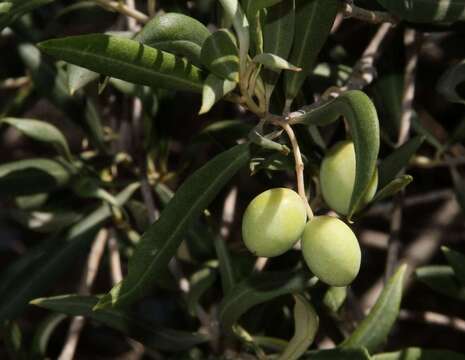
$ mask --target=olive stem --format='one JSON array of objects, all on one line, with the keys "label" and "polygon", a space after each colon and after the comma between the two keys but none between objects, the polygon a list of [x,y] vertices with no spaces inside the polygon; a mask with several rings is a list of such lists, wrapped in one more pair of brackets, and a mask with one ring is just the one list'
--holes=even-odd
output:
[{"label": "olive stem", "polygon": [[300,196],[304,202],[306,209],[309,221],[313,219],[314,215],[310,205],[307,198],[305,190],[304,175],[304,165],[301,154],[299,145],[294,132],[291,126],[287,123],[283,122],[279,122],[278,125],[282,127],[286,132],[288,136],[292,146],[295,162],[295,166],[298,192]]}]

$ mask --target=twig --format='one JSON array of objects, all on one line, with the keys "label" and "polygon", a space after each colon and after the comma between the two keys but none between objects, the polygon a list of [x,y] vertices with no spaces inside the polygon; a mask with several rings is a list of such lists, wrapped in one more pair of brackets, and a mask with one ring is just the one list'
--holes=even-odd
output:
[{"label": "twig", "polygon": [[[85,268],[80,283],[78,291],[79,294],[86,295],[90,294],[91,287],[95,280],[99,265],[105,248],[105,244],[108,238],[108,232],[105,228],[99,231],[99,232],[91,248]],[[68,330],[68,332],[65,344],[57,360],[69,360],[73,359],[82,329],[85,323],[85,318],[81,316],[73,317],[73,318]]]},{"label": "twig", "polygon": [[14,89],[19,88],[30,83],[31,80],[29,76],[22,76],[24,77],[14,78],[10,78],[6,79],[0,83],[0,90]]},{"label": "twig", "polygon": [[121,261],[118,245],[114,230],[111,230],[111,236],[109,236],[108,242],[107,247],[108,245],[109,256],[110,272],[113,286],[123,280]]},{"label": "twig", "polygon": [[442,314],[430,311],[423,312],[419,312],[408,310],[402,309],[399,315],[399,319],[404,320],[411,321],[415,321],[429,324],[436,325],[444,326],[461,332],[465,332],[465,320],[457,317],[449,316]]},{"label": "twig", "polygon": [[347,1],[343,6],[343,15],[347,18],[355,18],[366,22],[373,23],[392,23],[394,24],[398,22],[397,19],[392,16],[387,12],[375,11],[367,10],[356,6],[352,4],[352,1]]},{"label": "twig", "polygon": [[[140,27],[138,26],[137,21],[134,17],[128,16],[127,19],[128,28],[129,30],[134,32],[139,30]],[[134,11],[136,9],[136,5],[135,0],[126,0],[126,6]]]},{"label": "twig", "polygon": [[141,23],[147,23],[149,19],[147,15],[141,12],[136,9],[129,7],[124,3],[120,1],[102,0],[95,0],[93,1],[104,8],[121,13],[122,14],[131,17],[135,19]]}]

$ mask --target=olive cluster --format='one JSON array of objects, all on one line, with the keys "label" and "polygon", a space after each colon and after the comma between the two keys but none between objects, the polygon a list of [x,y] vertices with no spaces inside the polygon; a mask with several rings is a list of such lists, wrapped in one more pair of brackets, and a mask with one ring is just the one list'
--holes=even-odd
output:
[{"label": "olive cluster", "polygon": [[[242,234],[245,245],[255,256],[272,257],[280,255],[290,250],[301,238],[301,246],[304,259],[311,271],[322,281],[332,286],[345,286],[351,283],[359,273],[361,258],[361,251],[357,238],[349,226],[337,217],[329,216],[317,216],[307,222],[306,208],[303,200],[295,191],[285,188],[274,188],[266,191],[255,197],[248,206],[244,214],[242,224]],[[325,201],[332,209],[343,215],[347,215],[353,190],[355,178],[355,154],[353,142],[345,141],[335,145],[327,154],[322,163],[320,171],[320,179],[322,194]],[[364,199],[362,203],[367,203],[373,198],[377,185],[377,174],[375,174]]]}]

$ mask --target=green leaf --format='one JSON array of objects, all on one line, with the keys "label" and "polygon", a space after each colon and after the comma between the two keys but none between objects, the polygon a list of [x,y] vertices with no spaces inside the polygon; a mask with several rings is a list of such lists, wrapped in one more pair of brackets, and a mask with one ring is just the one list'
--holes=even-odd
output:
[{"label": "green leaf", "polygon": [[398,148],[387,157],[381,162],[378,168],[379,182],[378,187],[381,188],[385,186],[395,178],[404,168],[408,166],[410,160],[415,154],[425,140],[424,136],[416,136]]},{"label": "green leaf", "polygon": [[[437,84],[437,91],[443,95],[447,100],[452,102],[465,104],[465,99],[459,94],[458,94],[456,89],[459,84],[465,81],[465,59],[450,68],[442,75]],[[463,4],[465,10],[465,0]]]},{"label": "green leaf", "polygon": [[108,149],[105,142],[103,125],[101,117],[96,104],[91,98],[87,98],[85,108],[84,114],[86,126],[85,126],[87,134],[91,143],[104,154],[108,153]]},{"label": "green leaf", "polygon": [[36,299],[30,302],[31,304],[54,311],[76,316],[83,316],[104,324],[109,327],[117,330],[140,342],[149,348],[158,350],[169,351],[182,351],[187,350],[196,345],[204,343],[208,341],[208,336],[202,334],[168,329],[158,329],[152,324],[142,319],[136,317],[129,312],[116,309],[107,309],[92,311],[93,307],[97,304],[99,298],[91,296],[67,295],[53,297]]},{"label": "green leaf", "polygon": [[238,50],[233,35],[228,30],[220,29],[209,36],[204,43],[201,52],[202,63],[214,74],[221,78],[228,79],[235,82],[239,82],[239,61]]},{"label": "green leaf", "polygon": [[319,318],[313,306],[301,295],[295,295],[294,319],[295,323],[295,328],[294,335],[283,352],[277,360],[298,360],[313,342],[319,326]]},{"label": "green leaf", "polygon": [[337,120],[340,116],[344,116],[348,123],[354,144],[356,157],[356,171],[354,187],[347,217],[350,220],[358,206],[371,182],[375,171],[379,148],[379,125],[378,118],[375,107],[368,96],[361,91],[353,90],[342,94],[337,98],[326,103],[321,106],[310,111],[295,120],[296,123],[304,123],[308,125],[327,125]]},{"label": "green leaf", "polygon": [[323,299],[323,303],[328,310],[332,313],[337,313],[345,301],[347,296],[347,287],[329,287],[325,293]]},{"label": "green leaf", "polygon": [[51,211],[27,211],[16,209],[11,210],[10,214],[14,220],[32,231],[36,231],[40,233],[53,233],[64,229],[76,222],[81,218],[80,214],[60,208],[61,209],[55,209]]},{"label": "green leaf", "polygon": [[194,18],[178,13],[166,13],[155,17],[146,24],[134,39],[146,45],[178,55],[184,56],[197,65],[201,65],[200,57],[201,49],[206,39],[210,36],[210,32],[204,25]]},{"label": "green leaf", "polygon": [[3,14],[8,13],[11,9],[13,5],[13,3],[11,2],[3,2],[1,3],[0,4],[0,15]]},{"label": "green leaf", "polygon": [[33,358],[42,359],[46,358],[48,344],[52,335],[55,330],[67,317],[66,315],[62,314],[53,313],[48,316],[42,321],[39,324],[32,340],[31,351],[31,355]]},{"label": "green leaf", "polygon": [[393,180],[380,190],[375,195],[371,202],[374,203],[396,194],[402,190],[413,181],[413,177],[409,175],[403,175]]},{"label": "green leaf", "polygon": [[198,115],[207,113],[212,108],[214,104],[220,100],[226,95],[231,92],[236,88],[237,84],[236,82],[225,79],[218,77],[214,74],[210,74],[205,81],[203,86],[202,99],[202,106]]},{"label": "green leaf", "polygon": [[465,355],[458,353],[446,350],[442,350],[424,349],[412,347],[398,351],[380,354],[373,355],[371,359],[374,360],[465,360]]},{"label": "green leaf", "polygon": [[104,75],[110,76],[131,82],[155,87],[196,92],[201,92],[203,83],[200,70],[185,60],[130,39],[102,34],[90,34],[50,40],[41,43],[37,46],[44,52],[57,58],[88,69]]},{"label": "green leaf", "polygon": [[233,288],[236,283],[236,278],[232,262],[228,248],[226,243],[222,237],[218,233],[215,237],[214,243],[215,249],[219,264],[219,270],[222,284],[223,296],[226,296]]},{"label": "green leaf", "polygon": [[439,293],[455,299],[465,301],[465,287],[460,285],[455,275],[453,267],[447,266],[439,266],[435,265],[433,266],[425,266],[417,269],[415,273],[418,279],[433,290]]},{"label": "green leaf", "polygon": [[237,284],[222,300],[219,311],[219,317],[221,325],[229,332],[235,323],[239,320],[241,316],[254,306],[271,300],[279,296],[303,291],[308,287],[313,285],[317,281],[315,277],[310,280],[308,272],[301,271],[292,273],[288,272],[284,273],[279,273],[273,272],[256,274]]},{"label": "green leaf", "polygon": [[0,120],[0,125],[4,123],[14,127],[23,134],[37,141],[48,143],[56,148],[56,149],[66,160],[72,161],[72,156],[66,139],[59,129],[49,123],[42,121],[30,119],[24,119],[7,117]]},{"label": "green leaf", "polygon": [[340,4],[339,0],[310,0],[306,1],[298,1],[296,5],[295,36],[293,48],[288,61],[296,66],[302,68],[302,71],[298,73],[293,72],[285,73],[285,91],[286,101],[289,106],[297,95],[306,77],[311,74],[319,53],[325,43],[337,14]]},{"label": "green leaf", "polygon": [[302,69],[293,65],[284,59],[276,55],[269,53],[263,53],[254,57],[253,62],[261,64],[270,69],[275,71],[284,70],[289,70],[298,72],[302,70]]},{"label": "green leaf", "polygon": [[407,1],[403,0],[376,0],[391,13],[403,20],[415,23],[451,23],[462,20],[465,20],[465,0],[411,0]]},{"label": "green leaf", "polygon": [[390,279],[386,284],[376,303],[371,310],[368,316],[359,324],[355,330],[340,346],[343,348],[354,348],[365,347],[371,354],[377,348],[385,342],[395,322],[399,312],[402,295],[402,290],[406,265],[402,265]]},{"label": "green leaf", "polygon": [[2,331],[3,335],[3,342],[5,346],[7,352],[10,359],[21,360],[26,359],[25,355],[22,350],[23,343],[22,334],[21,330],[17,322],[13,321],[9,321],[2,323],[3,327]]},{"label": "green leaf", "polygon": [[302,360],[371,360],[370,356],[366,349],[360,348],[348,349],[338,348],[333,349],[313,351],[309,352],[304,357],[303,355]]},{"label": "green leaf", "polygon": [[[31,249],[2,273],[0,279],[0,291],[3,295],[0,299],[0,321],[15,318],[22,313],[30,300],[44,295],[48,288],[67,272],[82,251],[87,248],[93,239],[97,229],[101,227],[103,222],[111,216],[111,211],[107,204],[104,204],[70,228],[68,232],[59,239],[52,237],[43,244]],[[136,183],[130,185],[117,195],[118,204],[122,206],[133,194],[140,185]]]},{"label": "green leaf", "polygon": [[4,197],[9,196],[26,195],[38,193],[49,192],[64,186],[70,181],[72,174],[69,169],[56,160],[38,158],[34,159],[21,160],[0,165],[0,196]]},{"label": "green leaf", "polygon": [[90,83],[99,79],[100,74],[89,70],[80,66],[75,65],[71,64],[67,64],[67,72],[68,82],[67,82],[69,93],[72,95],[74,95],[76,91],[80,90],[86,86]]},{"label": "green leaf", "polygon": [[441,249],[446,258],[448,262],[452,267],[455,275],[460,282],[465,288],[465,256],[462,254],[447,247],[443,246],[442,245]]},{"label": "green leaf", "polygon": [[192,274],[189,281],[190,285],[190,289],[187,295],[187,306],[190,314],[195,316],[201,298],[206,291],[212,287],[216,279],[217,273],[215,268],[218,264],[216,262],[212,263],[207,263],[206,266]]},{"label": "green leaf", "polygon": [[193,222],[200,217],[202,211],[206,208],[235,173],[247,163],[250,157],[249,144],[242,144],[234,147],[217,156],[189,177],[178,190],[173,198],[163,211],[158,221],[153,224],[143,235],[129,264],[128,274],[124,280],[118,284],[98,303],[97,308],[130,304],[146,294],[150,289],[158,272],[166,268]]},{"label": "green leaf", "polygon": [[[264,37],[264,51],[268,53],[274,54],[284,59],[287,59],[291,50],[294,38],[295,22],[295,0],[287,0],[269,8],[266,15],[263,29]],[[280,72],[277,73],[273,71],[263,70],[262,75],[264,80],[267,103],[269,105],[270,99],[276,84],[279,78]]]},{"label": "green leaf", "polygon": [[9,10],[4,12],[0,11],[0,31],[11,24],[25,14],[41,6],[45,5],[54,1],[55,0],[9,0],[8,2],[0,4],[3,5],[4,10]]}]

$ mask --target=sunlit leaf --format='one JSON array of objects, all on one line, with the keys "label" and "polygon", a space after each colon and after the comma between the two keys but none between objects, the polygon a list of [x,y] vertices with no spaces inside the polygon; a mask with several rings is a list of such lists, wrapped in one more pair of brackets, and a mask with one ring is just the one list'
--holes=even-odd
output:
[{"label": "sunlit leaf", "polygon": [[205,114],[212,108],[214,104],[220,100],[226,95],[235,89],[238,83],[226,79],[220,78],[213,74],[210,74],[205,81],[203,86],[202,99],[202,106],[198,114]]}]

